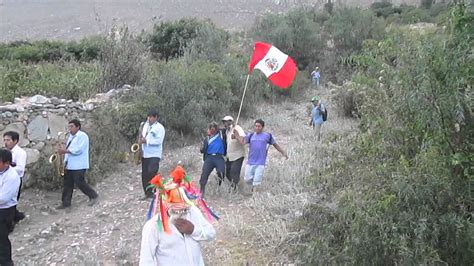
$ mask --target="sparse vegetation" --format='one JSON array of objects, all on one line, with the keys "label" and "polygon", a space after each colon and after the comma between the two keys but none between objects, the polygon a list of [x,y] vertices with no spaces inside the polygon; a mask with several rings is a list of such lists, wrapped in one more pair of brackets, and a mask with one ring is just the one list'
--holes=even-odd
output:
[{"label": "sparse vegetation", "polygon": [[417,29],[391,28],[382,41],[368,45],[361,54],[375,59],[374,64],[357,70],[358,74],[354,79],[359,98],[361,91],[363,104],[357,105],[361,118],[359,136],[350,139],[353,149],[340,154],[331,163],[330,168],[320,176],[315,176],[314,180],[322,185],[330,201],[337,203],[337,208],[329,211],[316,204],[305,215],[301,222],[307,230],[305,238],[310,247],[300,250],[303,263],[318,264],[336,263],[373,264],[427,264],[470,265],[474,260],[473,244],[474,238],[472,219],[472,162],[472,129],[467,126],[472,121],[472,97],[469,97],[472,85],[472,58],[468,59],[472,52],[473,14],[462,4],[453,8],[448,31],[442,32]]},{"label": "sparse vegetation", "polygon": [[[197,139],[209,121],[220,119],[223,114],[236,113],[246,77],[248,59],[254,39],[272,43],[296,59],[300,72],[292,89],[283,91],[273,88],[261,74],[252,74],[243,112],[262,115],[269,126],[280,125],[279,131],[288,135],[275,137],[292,144],[288,149],[295,166],[277,165],[265,171],[266,191],[245,202],[242,209],[252,214],[253,226],[246,225],[245,215],[240,213],[230,219],[231,236],[239,240],[239,250],[251,255],[258,250],[258,264],[277,262],[316,265],[336,264],[377,265],[447,264],[452,265],[472,265],[474,261],[474,228],[472,222],[473,176],[472,81],[473,13],[463,4],[452,5],[449,11],[434,1],[422,1],[422,7],[398,6],[385,1],[375,3],[367,10],[353,8],[335,9],[327,3],[325,12],[320,13],[310,9],[297,9],[282,15],[271,14],[261,18],[248,34],[230,34],[205,21],[190,19],[158,24],[151,33],[135,37],[123,31],[119,38],[102,38],[99,46],[77,43],[44,42],[0,46],[0,95],[4,101],[17,96],[41,93],[49,96],[59,93],[75,99],[87,97],[94,93],[127,84],[136,86],[121,103],[105,108],[99,115],[100,129],[91,135],[93,168],[90,177],[95,182],[117,158],[109,155],[121,149],[118,138],[110,138],[109,132],[118,132],[130,140],[136,138],[139,123],[149,107],[157,107],[167,130],[167,141],[189,135]],[[325,126],[323,141],[315,144],[311,130],[302,130],[302,103],[284,102],[270,110],[260,110],[260,103],[267,99],[277,100],[307,94],[303,89],[309,86],[308,74],[314,66],[321,66],[323,83],[335,82],[331,98],[326,100],[333,116]],[[183,155],[194,169],[201,165],[200,159],[183,149]],[[405,25],[413,23],[438,21],[439,25]],[[250,243],[240,246],[242,237]],[[57,186],[59,180],[46,180]],[[238,258],[239,262],[246,263],[246,258]]]}]

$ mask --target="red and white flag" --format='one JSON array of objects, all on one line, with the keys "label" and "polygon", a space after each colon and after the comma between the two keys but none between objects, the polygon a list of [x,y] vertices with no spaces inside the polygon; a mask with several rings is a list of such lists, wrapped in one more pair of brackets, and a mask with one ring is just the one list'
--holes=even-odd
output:
[{"label": "red and white flag", "polygon": [[261,42],[256,42],[249,66],[249,71],[252,72],[254,68],[261,70],[270,81],[276,86],[283,88],[288,88],[292,83],[295,78],[297,72],[297,68],[295,63],[292,58],[282,52],[277,48],[269,44]]}]

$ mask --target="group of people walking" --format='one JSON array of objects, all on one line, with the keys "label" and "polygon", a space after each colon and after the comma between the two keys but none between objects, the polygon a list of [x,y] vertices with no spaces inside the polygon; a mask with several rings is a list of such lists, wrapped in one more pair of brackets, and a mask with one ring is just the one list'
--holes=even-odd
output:
[{"label": "group of people walking", "polygon": [[[252,132],[245,133],[241,126],[237,125],[232,116],[224,116],[221,125],[213,121],[208,125],[206,138],[202,141],[201,152],[203,156],[203,163],[201,175],[199,181],[199,199],[204,200],[206,193],[206,187],[211,173],[215,170],[217,174],[219,187],[227,179],[230,184],[230,191],[236,191],[241,180],[240,176],[246,155],[245,145],[248,145],[248,154],[245,168],[244,181],[254,193],[262,183],[269,149],[272,145],[288,160],[288,154],[277,142],[274,136],[270,133],[265,131],[265,122],[261,119],[254,120]],[[8,236],[13,230],[16,223],[24,219],[25,215],[17,209],[27,158],[26,152],[19,145],[19,133],[10,130],[3,135],[5,149],[0,149],[0,265],[13,265],[11,253],[11,243]],[[85,175],[89,167],[89,137],[81,128],[81,123],[77,118],[68,122],[68,137],[66,143],[57,149],[58,154],[64,155],[64,166],[63,189],[61,203],[56,209],[69,209],[75,184],[89,199],[88,205],[92,206],[97,203],[99,195],[85,180]],[[165,129],[159,121],[159,113],[155,110],[150,110],[147,114],[147,120],[143,125],[139,134],[139,142],[141,149],[143,200],[153,199],[155,191],[150,189],[150,181],[158,174],[163,152],[163,143],[165,136]],[[215,232],[211,225],[205,223],[200,215],[193,208],[191,221],[198,221],[189,223],[182,221],[172,226],[183,235],[189,234],[191,241],[208,240],[214,238]],[[320,140],[321,126],[325,120],[324,115],[327,111],[324,105],[318,97],[311,98],[313,105],[310,124],[315,130],[317,139]],[[143,240],[150,241],[149,233],[161,234],[147,224],[143,232]],[[160,244],[155,235],[152,249],[157,253],[160,248]],[[142,251],[150,248],[142,241]],[[177,245],[183,245],[182,241],[175,240]],[[196,249],[200,245],[191,245]],[[171,256],[179,256],[178,253]],[[200,249],[195,252],[200,253]],[[197,261],[202,262],[202,258]]]},{"label": "group of people walking", "polygon": [[246,134],[240,126],[235,124],[232,116],[225,116],[222,120],[223,126],[221,129],[215,121],[209,124],[207,132],[207,136],[203,141],[201,151],[204,160],[201,177],[199,181],[200,185],[201,194],[205,196],[207,183],[210,174],[215,168],[218,178],[218,184],[220,187],[226,176],[231,184],[231,189],[235,192],[240,181],[240,175],[245,156],[245,144],[249,144],[249,148],[247,164],[245,167],[245,174],[244,179],[247,184],[251,186],[251,190],[255,191],[258,186],[261,185],[269,147],[274,146],[284,157],[288,159],[288,155],[276,141],[270,133],[264,131],[265,123],[262,119],[257,119],[254,123],[254,128],[253,132]]}]

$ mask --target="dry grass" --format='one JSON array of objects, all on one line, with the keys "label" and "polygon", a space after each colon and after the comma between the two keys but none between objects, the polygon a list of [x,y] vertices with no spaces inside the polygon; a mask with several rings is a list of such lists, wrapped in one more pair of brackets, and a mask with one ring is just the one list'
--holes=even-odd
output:
[{"label": "dry grass", "polygon": [[[268,161],[261,190],[251,196],[227,193],[226,187],[218,189],[211,189],[208,200],[211,205],[216,206],[222,218],[216,225],[218,233],[217,241],[211,242],[205,245],[206,262],[211,265],[239,265],[243,264],[258,265],[273,263],[293,263],[288,257],[287,253],[280,251],[288,248],[288,242],[299,237],[299,232],[295,232],[294,221],[302,215],[305,208],[308,204],[320,203],[325,206],[333,205],[324,201],[324,194],[319,185],[314,183],[313,175],[322,173],[323,168],[329,166],[328,157],[340,148],[338,142],[340,134],[349,134],[355,131],[355,121],[335,116],[335,111],[324,126],[323,139],[320,143],[316,142],[312,130],[308,125],[309,118],[307,112],[308,100],[313,92],[308,92],[304,97],[296,101],[286,101],[270,105],[265,104],[257,108],[257,112],[255,116],[241,122],[245,131],[251,131],[254,119],[261,118],[265,121],[267,131],[272,133],[278,143],[288,152],[290,159],[286,161],[274,148],[270,148]],[[330,101],[327,91],[323,89],[319,94],[331,110],[333,106]],[[216,187],[215,178],[211,178],[209,187]]]}]

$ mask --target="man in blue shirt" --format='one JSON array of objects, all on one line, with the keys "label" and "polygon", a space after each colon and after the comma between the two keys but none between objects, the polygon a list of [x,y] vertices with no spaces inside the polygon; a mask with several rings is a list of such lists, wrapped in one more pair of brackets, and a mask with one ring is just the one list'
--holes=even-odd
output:
[{"label": "man in blue shirt", "polygon": [[319,67],[316,67],[314,71],[312,71],[311,76],[312,77],[312,81],[313,85],[316,85],[316,87],[319,87],[320,81],[320,72]]},{"label": "man in blue shirt", "polygon": [[161,125],[158,121],[159,118],[157,110],[150,110],[147,115],[147,122],[143,126],[139,142],[141,144],[142,152],[142,184],[145,195],[143,200],[153,197],[153,191],[150,189],[147,190],[150,180],[158,173],[159,169],[159,164],[162,157],[163,142],[165,135],[165,130],[162,124]]},{"label": "man in blue shirt", "polygon": [[62,204],[56,208],[59,209],[63,209],[71,207],[71,202],[74,186],[75,183],[81,191],[89,197],[89,201],[88,205],[91,206],[97,202],[98,194],[85,182],[85,174],[87,169],[89,169],[89,138],[87,134],[81,130],[81,122],[77,119],[72,119],[68,125],[69,135],[65,147],[58,149],[58,154],[65,154],[64,161],[65,169],[63,193],[62,194]]},{"label": "man in blue shirt", "polygon": [[12,161],[12,155],[10,151],[5,149],[0,149],[0,265],[13,265],[11,247],[11,243],[8,237],[8,235],[12,232],[17,202],[17,197],[20,185],[20,178],[16,170],[12,167],[10,165]]},{"label": "man in blue shirt", "polygon": [[203,153],[204,159],[204,163],[202,168],[202,172],[200,180],[200,188],[202,196],[204,199],[205,192],[205,188],[208,181],[208,177],[215,168],[219,179],[218,182],[219,186],[221,185],[224,178],[225,166],[225,159],[227,146],[226,141],[226,135],[225,130],[219,130],[217,122],[211,122],[208,127],[208,136],[203,141],[203,145],[201,149],[201,153]]},{"label": "man in blue shirt", "polygon": [[324,106],[319,97],[316,96],[311,99],[313,106],[311,113],[311,117],[310,126],[312,126],[315,131],[316,135],[318,141],[320,141],[321,135],[321,129],[322,125],[324,122],[323,117],[323,113],[326,112],[325,106]]}]

